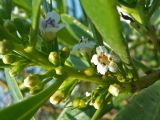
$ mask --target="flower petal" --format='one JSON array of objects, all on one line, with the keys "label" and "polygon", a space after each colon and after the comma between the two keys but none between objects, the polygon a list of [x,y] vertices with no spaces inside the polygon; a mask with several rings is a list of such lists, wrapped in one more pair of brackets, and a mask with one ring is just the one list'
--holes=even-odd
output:
[{"label": "flower petal", "polygon": [[92,56],[91,63],[94,63],[96,65],[100,64],[99,63],[97,54],[95,54]]},{"label": "flower petal", "polygon": [[108,67],[110,72],[117,72],[118,70],[118,65],[114,62],[110,62],[109,66]]},{"label": "flower petal", "polygon": [[98,64],[97,67],[97,72],[103,75],[105,75],[105,74],[108,70],[108,66],[105,66],[101,64]]},{"label": "flower petal", "polygon": [[96,48],[97,55],[98,54],[104,53],[108,53],[108,52],[104,46],[100,46]]},{"label": "flower petal", "polygon": [[55,20],[55,23],[58,23],[60,21],[60,17],[58,13],[54,11],[50,12],[48,12],[46,16],[46,19],[44,20],[48,20],[50,18]]},{"label": "flower petal", "polygon": [[120,60],[119,56],[114,53],[115,52],[110,52],[109,57],[111,57],[114,63],[115,62],[117,63],[120,62]]}]

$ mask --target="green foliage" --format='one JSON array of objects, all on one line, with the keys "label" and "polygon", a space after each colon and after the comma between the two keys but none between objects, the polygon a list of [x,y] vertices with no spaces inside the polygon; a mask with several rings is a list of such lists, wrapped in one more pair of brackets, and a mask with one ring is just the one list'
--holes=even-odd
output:
[{"label": "green foliage", "polygon": [[90,120],[93,115],[95,111],[95,109],[93,107],[89,106],[88,106],[84,108],[79,109],[77,108],[69,107],[68,105],[68,107],[64,109],[60,116],[59,116],[57,120],[63,120],[61,119],[66,120],[82,120],[80,119],[86,120]]},{"label": "green foliage", "polygon": [[[84,8],[86,11],[86,12],[93,22],[98,30],[101,34],[103,37],[105,42],[110,45],[113,50],[118,54],[125,63],[129,63],[129,61],[126,44],[124,39],[122,35],[120,23],[120,19],[118,13],[116,9],[116,0],[108,1],[105,0],[93,1],[92,2],[84,0],[81,0]],[[94,9],[97,8],[99,9]]]},{"label": "green foliage", "polygon": [[159,91],[160,85],[160,81],[157,81],[151,86],[147,88],[146,88],[132,97],[131,100],[127,106],[124,109],[120,110],[120,111],[115,119],[116,120],[125,120],[123,119],[130,120],[159,120],[160,108],[160,101],[159,103],[160,97],[160,89]]},{"label": "green foliage", "polygon": [[6,120],[11,120],[9,119],[18,120],[22,120],[31,118],[35,112],[36,111],[37,111],[39,107],[45,103],[52,94],[56,91],[63,81],[62,79],[56,81],[50,86],[43,91],[36,95],[30,97],[20,102],[10,106],[10,107],[4,109],[0,111],[1,119]]}]

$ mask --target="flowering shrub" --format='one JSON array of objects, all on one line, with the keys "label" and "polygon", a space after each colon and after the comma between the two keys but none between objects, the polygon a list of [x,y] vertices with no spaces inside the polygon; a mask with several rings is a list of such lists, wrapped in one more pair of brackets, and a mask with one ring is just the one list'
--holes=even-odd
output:
[{"label": "flowering shrub", "polygon": [[[160,49],[159,26],[159,11],[160,0],[80,0],[80,8],[77,13],[75,9],[78,4],[75,4],[76,0],[70,0],[73,5],[73,10],[69,7],[69,3],[65,0],[20,0],[2,0],[0,3],[0,50],[1,58],[0,67],[3,69],[8,87],[12,94],[15,103],[6,107],[0,111],[0,120],[18,120],[39,119],[34,116],[40,108],[47,103],[56,109],[60,111],[57,116],[57,112],[53,112],[53,119],[64,120],[80,119],[89,120],[107,119],[124,120],[159,120],[160,88]],[[75,15],[81,10],[82,14],[79,18]],[[71,16],[70,12],[74,13]],[[47,116],[47,119],[52,116]]]}]

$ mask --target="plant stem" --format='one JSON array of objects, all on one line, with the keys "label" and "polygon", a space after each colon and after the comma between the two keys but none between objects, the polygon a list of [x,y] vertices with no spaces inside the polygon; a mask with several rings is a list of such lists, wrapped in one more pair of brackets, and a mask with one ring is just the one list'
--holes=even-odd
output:
[{"label": "plant stem", "polygon": [[[111,96],[109,93],[106,98],[103,102],[100,107],[94,114],[91,120],[96,120],[100,119],[100,118],[103,114],[106,107],[107,106],[105,106],[108,101],[110,100]],[[109,108],[108,111],[110,110]]]},{"label": "plant stem", "polygon": [[157,71],[156,71],[147,75],[142,77],[137,81],[136,80],[133,84],[134,88],[135,91],[140,90],[147,87],[152,84],[156,81],[160,79],[160,70],[159,70]]}]

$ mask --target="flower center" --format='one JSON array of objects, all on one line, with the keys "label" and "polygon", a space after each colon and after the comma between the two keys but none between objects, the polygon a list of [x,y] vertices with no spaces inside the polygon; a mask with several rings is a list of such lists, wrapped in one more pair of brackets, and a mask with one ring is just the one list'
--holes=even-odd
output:
[{"label": "flower center", "polygon": [[105,53],[101,53],[98,57],[98,60],[101,64],[106,65],[109,63],[108,57],[105,55],[103,54]]},{"label": "flower center", "polygon": [[46,21],[45,27],[48,27],[46,26],[51,25],[52,27],[56,27],[55,24],[55,20],[53,19],[51,19],[51,17],[47,20]]}]

